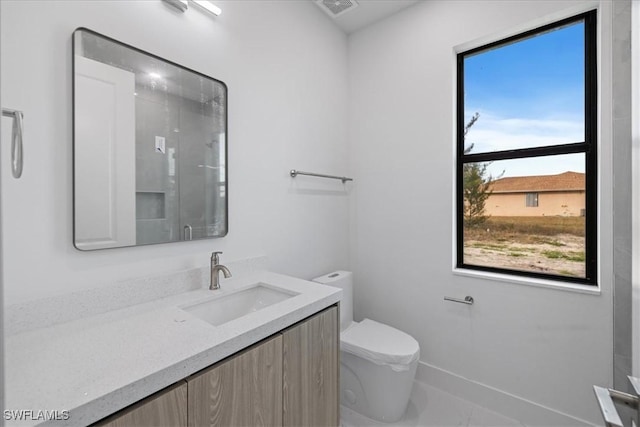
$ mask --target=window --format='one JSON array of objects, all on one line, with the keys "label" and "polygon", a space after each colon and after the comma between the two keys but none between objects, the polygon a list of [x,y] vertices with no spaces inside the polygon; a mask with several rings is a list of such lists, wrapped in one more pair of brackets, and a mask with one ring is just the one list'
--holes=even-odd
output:
[{"label": "window", "polygon": [[521,34],[457,54],[457,218],[457,268],[485,271],[595,285],[597,272],[597,142],[596,11],[592,11]]},{"label": "window", "polygon": [[526,193],[525,197],[526,201],[526,207],[538,207],[538,193]]}]

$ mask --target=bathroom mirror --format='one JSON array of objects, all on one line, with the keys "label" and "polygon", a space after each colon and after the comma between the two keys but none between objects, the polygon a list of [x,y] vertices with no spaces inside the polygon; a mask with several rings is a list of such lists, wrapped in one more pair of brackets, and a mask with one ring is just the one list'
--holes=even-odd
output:
[{"label": "bathroom mirror", "polygon": [[90,250],[221,237],[226,235],[228,230],[227,151],[227,86],[222,82],[81,27],[73,33],[74,183],[74,244],[77,249]]}]

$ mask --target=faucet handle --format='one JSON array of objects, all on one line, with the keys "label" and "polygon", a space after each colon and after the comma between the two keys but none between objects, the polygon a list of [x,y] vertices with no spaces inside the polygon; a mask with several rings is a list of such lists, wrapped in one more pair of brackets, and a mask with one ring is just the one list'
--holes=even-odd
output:
[{"label": "faucet handle", "polygon": [[216,251],[211,253],[211,262],[215,265],[219,264],[219,255],[223,253],[222,251]]}]

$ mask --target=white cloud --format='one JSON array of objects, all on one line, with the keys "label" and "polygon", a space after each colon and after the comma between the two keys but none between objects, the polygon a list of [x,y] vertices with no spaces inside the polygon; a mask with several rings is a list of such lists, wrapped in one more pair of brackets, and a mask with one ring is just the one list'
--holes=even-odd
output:
[{"label": "white cloud", "polygon": [[534,158],[518,159],[498,161],[491,162],[487,169],[488,173],[495,177],[531,176],[534,175],[554,175],[569,171],[578,172],[584,172],[584,154],[580,153],[578,154],[573,154],[549,156]]},{"label": "white cloud", "polygon": [[584,140],[584,127],[582,122],[577,120],[539,119],[511,118],[502,118],[485,114],[481,114],[480,118],[469,131],[467,138],[467,144],[474,143],[474,152],[486,152],[529,147],[546,146],[564,143],[580,142]]},{"label": "white cloud", "polygon": [[[558,119],[533,119],[513,117],[502,117],[482,111],[479,119],[468,132],[466,145],[474,144],[473,153],[498,151],[512,149],[546,146],[584,141],[584,128],[582,120]],[[489,168],[491,173],[495,176],[499,175],[504,170],[506,176],[540,175],[561,173],[570,170],[580,172],[584,172],[584,154],[579,154],[546,157],[535,159],[527,159],[493,162]]]}]

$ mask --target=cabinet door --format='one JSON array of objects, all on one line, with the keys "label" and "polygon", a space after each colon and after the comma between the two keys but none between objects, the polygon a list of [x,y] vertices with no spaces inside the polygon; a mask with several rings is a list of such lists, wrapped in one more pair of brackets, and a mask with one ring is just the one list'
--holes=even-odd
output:
[{"label": "cabinet door", "polygon": [[95,424],[95,426],[106,427],[159,427],[163,426],[170,427],[183,427],[187,426],[187,385],[185,381],[181,382],[146,399],[102,421]]},{"label": "cabinet door", "polygon": [[188,401],[188,421],[190,427],[213,426],[275,426],[282,425],[282,336],[278,335],[231,357],[207,370],[187,379],[189,392]]},{"label": "cabinet door", "polygon": [[283,332],[283,426],[339,426],[339,332],[338,307],[332,307]]}]

